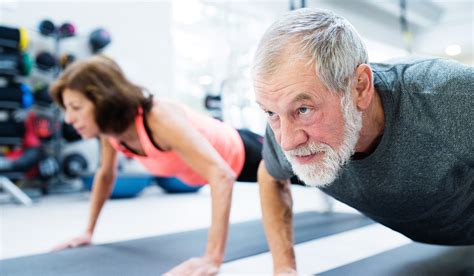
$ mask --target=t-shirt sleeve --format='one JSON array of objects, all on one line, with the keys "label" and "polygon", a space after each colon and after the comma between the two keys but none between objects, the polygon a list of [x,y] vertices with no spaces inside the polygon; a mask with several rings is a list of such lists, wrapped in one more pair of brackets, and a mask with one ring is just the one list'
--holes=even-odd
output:
[{"label": "t-shirt sleeve", "polygon": [[271,128],[267,125],[266,129],[265,136],[262,153],[266,168],[270,175],[276,179],[282,180],[283,179],[289,179],[294,176],[294,173],[292,172],[291,165],[286,158],[280,147],[276,141],[274,134]]}]

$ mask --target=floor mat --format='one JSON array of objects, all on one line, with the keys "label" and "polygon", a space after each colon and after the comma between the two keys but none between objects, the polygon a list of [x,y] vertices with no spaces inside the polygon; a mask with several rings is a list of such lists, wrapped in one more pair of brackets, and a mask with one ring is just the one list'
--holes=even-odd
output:
[{"label": "floor mat", "polygon": [[[119,242],[72,249],[56,252],[2,260],[0,262],[0,275],[4,276],[11,275],[131,275],[159,275],[166,272],[179,263],[191,257],[200,256],[204,253],[207,239],[207,229],[197,230]],[[294,215],[295,243],[300,243],[324,237],[371,224],[373,221],[360,215],[339,213],[324,214],[316,212],[302,212]],[[260,220],[231,224],[224,261],[230,261],[262,253],[268,251],[262,224]]]},{"label": "floor mat", "polygon": [[395,249],[387,251],[371,257],[319,274],[320,276],[353,275],[373,275],[396,276],[414,275],[421,276],[441,275],[446,276],[470,276],[474,275],[474,246],[445,246],[431,245],[416,243],[411,243]]}]

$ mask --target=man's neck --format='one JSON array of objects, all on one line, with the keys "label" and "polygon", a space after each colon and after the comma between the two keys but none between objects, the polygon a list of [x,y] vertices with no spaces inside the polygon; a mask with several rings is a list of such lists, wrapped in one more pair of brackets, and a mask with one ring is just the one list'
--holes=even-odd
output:
[{"label": "man's neck", "polygon": [[363,124],[358,142],[355,148],[356,152],[368,154],[372,153],[375,149],[379,143],[383,134],[385,121],[383,107],[382,103],[381,98],[378,91],[374,89],[374,96],[372,101],[368,109],[364,111],[363,116]]}]

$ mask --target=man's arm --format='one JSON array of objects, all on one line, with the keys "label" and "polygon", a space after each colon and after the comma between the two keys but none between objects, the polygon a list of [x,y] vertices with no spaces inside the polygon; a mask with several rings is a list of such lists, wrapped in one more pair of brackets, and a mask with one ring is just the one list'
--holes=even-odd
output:
[{"label": "man's arm", "polygon": [[296,266],[295,255],[293,247],[292,205],[292,199],[289,180],[278,180],[273,178],[268,172],[262,159],[258,169],[258,179],[263,220],[265,230],[268,243],[272,254],[274,271],[275,274],[283,273],[287,274],[292,273],[296,273]]}]

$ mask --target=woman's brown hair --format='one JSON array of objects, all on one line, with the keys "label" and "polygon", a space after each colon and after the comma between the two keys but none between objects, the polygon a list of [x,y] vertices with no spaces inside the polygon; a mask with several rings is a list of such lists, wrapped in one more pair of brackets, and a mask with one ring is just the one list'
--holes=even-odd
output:
[{"label": "woman's brown hair", "polygon": [[93,103],[95,108],[95,119],[101,132],[106,133],[120,134],[124,131],[133,123],[140,106],[145,114],[152,108],[152,95],[145,96],[143,88],[134,84],[127,79],[118,64],[111,59],[104,56],[94,56],[85,60],[77,61],[67,67],[60,77],[54,82],[50,90],[53,100],[63,108],[65,108],[63,101],[63,93],[66,88],[82,93],[85,97]]}]

